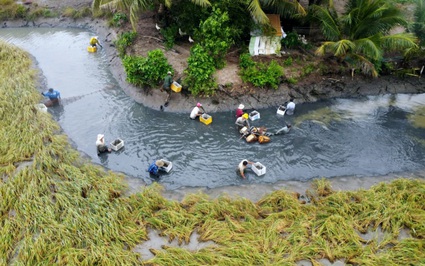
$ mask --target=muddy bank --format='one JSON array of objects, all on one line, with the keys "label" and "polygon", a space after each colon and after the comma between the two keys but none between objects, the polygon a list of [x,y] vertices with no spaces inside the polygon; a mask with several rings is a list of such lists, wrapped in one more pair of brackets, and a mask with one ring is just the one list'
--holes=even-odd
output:
[{"label": "muddy bank", "polygon": [[[233,110],[240,103],[244,103],[247,109],[257,109],[271,107],[276,107],[292,97],[296,103],[313,102],[325,99],[343,97],[359,97],[369,95],[374,95],[394,93],[425,93],[425,79],[412,77],[402,79],[389,76],[385,76],[375,79],[358,76],[353,77],[343,76],[322,77],[314,80],[301,82],[295,85],[281,84],[277,90],[267,89],[257,89],[252,93],[244,95],[230,96],[223,87],[215,96],[205,98],[195,97],[181,93],[172,93],[169,105],[162,110],[169,112],[189,112],[196,102],[202,102],[210,113]],[[156,89],[145,90],[136,87],[126,82],[126,73],[113,43],[121,33],[107,26],[106,21],[88,18],[77,20],[66,18],[55,18],[51,19],[40,19],[31,22],[25,21],[10,21],[2,23],[3,27],[40,27],[79,28],[91,31],[99,37],[104,46],[103,51],[106,55],[112,74],[126,94],[139,103],[150,108],[159,109],[163,105],[166,98],[166,93]]]}]

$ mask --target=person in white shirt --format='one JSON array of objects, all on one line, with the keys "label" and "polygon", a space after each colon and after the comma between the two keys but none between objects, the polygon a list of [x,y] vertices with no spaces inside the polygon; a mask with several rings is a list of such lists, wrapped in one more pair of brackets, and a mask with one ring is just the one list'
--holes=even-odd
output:
[{"label": "person in white shirt", "polygon": [[246,127],[249,129],[250,127],[249,120],[248,122],[249,115],[246,113],[245,112],[242,116],[237,118],[235,123],[238,127],[238,131],[240,131],[241,128]]},{"label": "person in white shirt", "polygon": [[239,163],[238,168],[239,172],[243,179],[245,179],[246,178],[244,172],[245,169],[247,168],[248,164],[253,164],[253,162],[249,161],[245,159],[243,160]]},{"label": "person in white shirt", "polygon": [[285,134],[289,132],[291,128],[291,124],[286,124],[284,127],[276,131],[276,133],[274,133],[274,135]]},{"label": "person in white shirt", "polygon": [[195,119],[200,116],[204,113],[205,113],[205,111],[202,106],[202,104],[198,102],[196,106],[193,109],[190,114],[190,118],[193,119]]},{"label": "person in white shirt", "polygon": [[286,114],[289,115],[293,115],[294,113],[295,107],[295,103],[292,101],[295,100],[291,98],[289,102],[286,107]]},{"label": "person in white shirt", "polygon": [[97,150],[97,154],[100,155],[101,153],[108,152],[110,153],[111,152],[111,148],[110,148],[105,144],[104,135],[102,134],[98,134],[97,137],[96,144]]}]

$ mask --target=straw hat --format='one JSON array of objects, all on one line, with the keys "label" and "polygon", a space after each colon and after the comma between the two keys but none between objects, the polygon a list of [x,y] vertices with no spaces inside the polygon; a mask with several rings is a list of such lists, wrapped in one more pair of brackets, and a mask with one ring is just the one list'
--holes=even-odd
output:
[{"label": "straw hat", "polygon": [[171,71],[168,71],[167,74],[171,74]]},{"label": "straw hat", "polygon": [[154,163],[159,167],[160,167],[164,166],[164,162],[162,160],[158,160]]},{"label": "straw hat", "polygon": [[238,109],[244,109],[245,106],[242,104],[241,103],[238,107]]}]

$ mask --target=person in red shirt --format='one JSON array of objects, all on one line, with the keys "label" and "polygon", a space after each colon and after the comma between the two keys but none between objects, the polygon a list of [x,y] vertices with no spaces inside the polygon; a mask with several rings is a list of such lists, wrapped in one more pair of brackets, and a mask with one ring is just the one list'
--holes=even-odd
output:
[{"label": "person in red shirt", "polygon": [[236,112],[236,116],[237,118],[242,116],[244,112],[243,110],[245,106],[242,104],[240,104],[237,109]]}]

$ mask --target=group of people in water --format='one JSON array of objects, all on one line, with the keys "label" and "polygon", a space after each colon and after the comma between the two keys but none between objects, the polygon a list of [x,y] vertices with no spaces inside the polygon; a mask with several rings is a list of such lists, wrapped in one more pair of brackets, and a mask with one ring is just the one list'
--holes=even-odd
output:
[{"label": "group of people in water", "polygon": [[[249,117],[248,113],[245,113],[244,110],[245,106],[241,103],[236,110],[236,120],[235,124],[237,125],[238,131],[242,136],[247,139],[251,136],[259,137],[260,138],[265,136],[266,140],[270,136],[274,135],[285,134],[289,132],[291,128],[291,124],[285,123],[284,127],[280,128],[274,133],[267,132],[267,129],[263,127],[252,127],[249,122]],[[245,169],[247,169],[249,165],[253,165],[254,163],[244,158],[239,164],[237,169],[237,173],[245,180]],[[284,107],[284,114],[293,115],[295,110],[295,106],[294,99],[291,98],[289,102],[285,103]]]},{"label": "group of people in water", "polygon": [[[239,132],[241,133],[242,137],[246,138],[250,135],[263,136],[269,137],[269,136],[288,133],[291,129],[291,125],[285,123],[285,125],[274,133],[269,133],[265,127],[251,127],[249,120],[249,114],[244,111],[245,107],[243,104],[239,104],[236,110],[236,119],[235,123]],[[45,102],[46,107],[50,107],[60,103],[61,96],[59,91],[50,88],[48,91],[40,93],[44,96],[49,98],[49,100]],[[109,153],[112,151],[105,142],[105,138],[103,134],[97,134],[96,146],[97,154],[100,155],[103,153]],[[164,165],[163,160],[156,160],[150,164],[147,171],[154,177],[160,177],[160,171]],[[190,119],[194,120],[206,113],[201,103],[198,102],[189,115]],[[246,178],[244,173],[246,168],[254,163],[245,159],[238,164],[237,172],[245,179]],[[284,104],[285,115],[290,115],[294,114],[295,108],[294,100],[291,98],[289,102]],[[172,82],[171,72],[168,72],[163,87],[167,90]],[[100,45],[98,41],[96,42],[97,38],[93,37],[90,41],[91,46]],[[166,101],[168,104],[169,94]],[[245,131],[241,130],[245,129]]]}]

